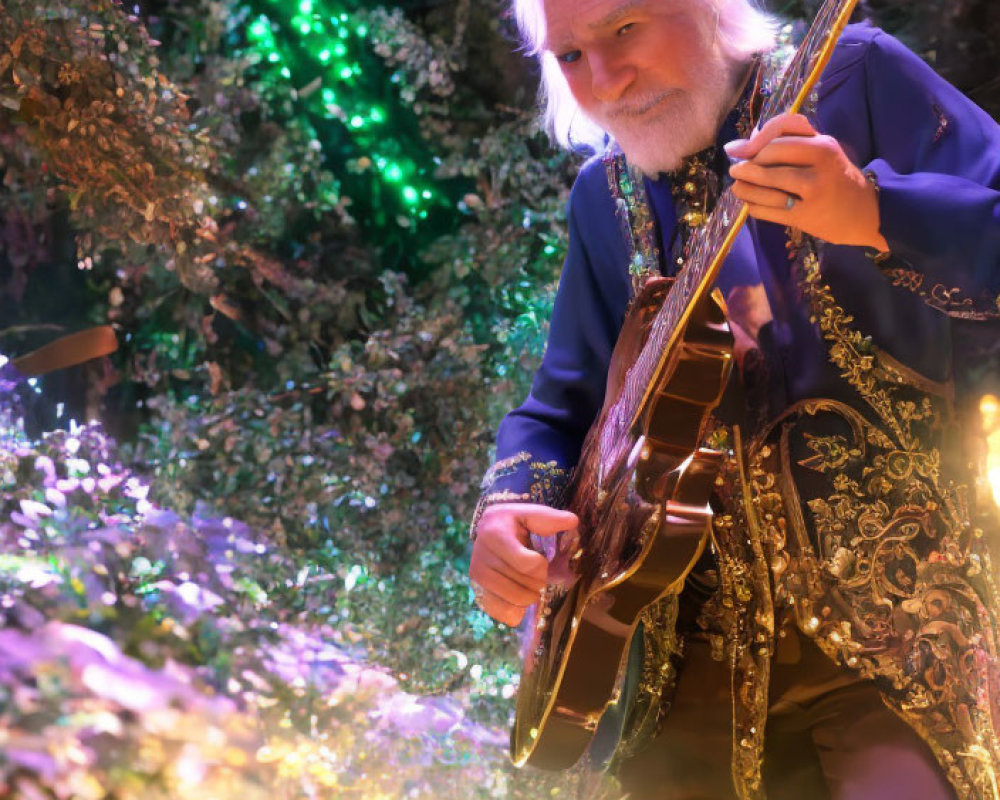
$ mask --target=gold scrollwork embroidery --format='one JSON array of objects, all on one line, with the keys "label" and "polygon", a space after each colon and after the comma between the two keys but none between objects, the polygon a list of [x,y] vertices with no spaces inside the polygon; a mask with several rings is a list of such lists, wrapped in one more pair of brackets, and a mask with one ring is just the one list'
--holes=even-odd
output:
[{"label": "gold scrollwork embroidery", "polygon": [[[818,255],[809,243],[799,239],[800,288],[827,343],[830,357],[862,398],[867,410],[831,401],[814,401],[789,409],[751,459],[760,476],[773,473],[767,457],[776,438],[786,456],[791,450],[787,432],[794,429],[803,459],[783,465],[781,475],[796,471],[810,490],[803,496],[783,497],[789,520],[798,506],[809,510],[804,525],[818,551],[804,554],[789,546],[787,569],[776,575],[775,596],[810,602],[814,615],[798,623],[830,656],[878,683],[888,705],[925,738],[961,799],[997,798],[996,778],[1000,755],[998,735],[998,592],[983,538],[970,522],[965,475],[944,473],[942,453],[953,412],[947,396],[929,391],[852,327],[852,321],[821,281]],[[822,576],[819,593],[812,576]],[[766,490],[754,502],[766,501]]]},{"label": "gold scrollwork embroidery", "polygon": [[955,318],[982,321],[1000,317],[1000,299],[995,296],[985,293],[977,299],[969,296],[959,287],[949,287],[943,284],[934,284],[929,290],[925,286],[925,275],[911,268],[899,266],[887,266],[893,261],[889,260],[880,270],[889,279],[893,286],[902,287],[922,297],[929,305]]}]

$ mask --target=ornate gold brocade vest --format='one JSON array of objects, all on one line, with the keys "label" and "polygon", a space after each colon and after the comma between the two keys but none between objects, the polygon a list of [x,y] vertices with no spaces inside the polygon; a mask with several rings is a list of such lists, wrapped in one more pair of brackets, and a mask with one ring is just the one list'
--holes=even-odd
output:
[{"label": "ornate gold brocade vest", "polygon": [[[716,656],[731,663],[734,707],[733,779],[741,798],[762,800],[761,759],[766,726],[770,667],[783,621],[792,623],[838,664],[877,685],[886,704],[926,740],[961,800],[999,800],[1000,654],[998,647],[1000,599],[986,543],[998,533],[995,509],[977,513],[975,466],[970,464],[951,386],[927,381],[881,351],[851,326],[851,320],[821,278],[817,246],[808,238],[792,234],[800,291],[826,343],[828,356],[860,398],[856,405],[818,398],[799,402],[750,433],[722,425],[711,433],[712,445],[732,453],[719,480],[713,542],[719,585],[700,615]],[[667,598],[644,614],[645,650],[639,691],[621,753],[626,756],[645,740],[668,709],[675,659],[683,654],[683,638],[676,633],[678,598]],[[637,286],[659,256],[649,249],[651,221],[645,199],[619,156],[609,168],[611,188],[631,235],[633,279]]]}]

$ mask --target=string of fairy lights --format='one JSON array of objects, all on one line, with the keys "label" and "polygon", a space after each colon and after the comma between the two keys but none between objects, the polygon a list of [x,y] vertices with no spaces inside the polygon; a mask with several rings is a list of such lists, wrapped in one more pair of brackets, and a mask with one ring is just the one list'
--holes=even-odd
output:
[{"label": "string of fairy lights", "polygon": [[[342,7],[320,0],[299,0],[289,3],[278,0],[266,0],[256,6],[266,8],[251,19],[246,32],[249,49],[258,55],[258,67],[268,79],[288,82],[307,112],[325,120],[339,122],[360,155],[354,163],[359,170],[373,170],[382,186],[381,194],[395,198],[406,218],[413,223],[426,219],[432,205],[446,201],[428,178],[429,169],[419,164],[406,152],[384,102],[373,101],[374,91],[362,65],[371,49],[369,27]],[[400,83],[398,73],[390,76],[390,83]]]}]

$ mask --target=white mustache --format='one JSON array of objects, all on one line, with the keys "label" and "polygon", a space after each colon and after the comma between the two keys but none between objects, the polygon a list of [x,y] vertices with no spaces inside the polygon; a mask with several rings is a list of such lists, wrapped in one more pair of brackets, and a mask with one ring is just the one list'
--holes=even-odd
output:
[{"label": "white mustache", "polygon": [[611,119],[615,119],[635,117],[641,116],[651,110],[671,95],[675,94],[675,90],[669,90],[662,93],[637,99],[632,99],[626,104],[619,104],[608,108],[606,112],[606,118]]}]

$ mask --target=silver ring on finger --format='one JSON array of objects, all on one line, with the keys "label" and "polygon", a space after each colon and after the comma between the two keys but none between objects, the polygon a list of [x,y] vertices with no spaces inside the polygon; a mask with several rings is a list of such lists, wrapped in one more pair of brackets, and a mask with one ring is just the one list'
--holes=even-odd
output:
[{"label": "silver ring on finger", "polygon": [[797,202],[797,198],[793,195],[789,194],[786,199],[785,208],[786,211],[791,211]]}]

